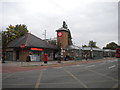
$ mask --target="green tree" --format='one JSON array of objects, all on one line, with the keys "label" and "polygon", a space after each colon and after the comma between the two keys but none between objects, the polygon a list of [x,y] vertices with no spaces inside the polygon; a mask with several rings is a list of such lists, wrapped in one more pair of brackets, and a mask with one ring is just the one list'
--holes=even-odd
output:
[{"label": "green tree", "polygon": [[118,46],[115,42],[111,42],[107,44],[105,48],[104,46],[103,49],[110,49],[115,50]]},{"label": "green tree", "polygon": [[48,43],[50,43],[52,45],[56,45],[56,40],[49,40]]},{"label": "green tree", "polygon": [[82,45],[82,47],[89,47],[86,45]]},{"label": "green tree", "polygon": [[92,39],[91,41],[89,41],[88,47],[91,47],[98,48],[97,44],[96,46],[96,41],[95,43]]},{"label": "green tree", "polygon": [[72,40],[71,33],[69,29],[68,36],[68,45],[73,45]]},{"label": "green tree", "polygon": [[72,38],[70,30],[69,30],[67,25],[65,21],[63,21],[63,28],[67,29],[68,31],[68,45],[73,45],[72,40]]},{"label": "green tree", "polygon": [[82,45],[82,47],[88,47],[99,48],[96,44],[96,41],[95,43],[92,39],[91,41],[89,41],[88,45]]},{"label": "green tree", "polygon": [[6,31],[2,31],[2,45],[4,49],[8,44],[10,42],[19,37],[24,35],[28,32],[27,27],[27,26],[23,24],[24,25],[21,24],[19,25],[14,25],[16,26],[9,25],[7,29],[6,27]]}]

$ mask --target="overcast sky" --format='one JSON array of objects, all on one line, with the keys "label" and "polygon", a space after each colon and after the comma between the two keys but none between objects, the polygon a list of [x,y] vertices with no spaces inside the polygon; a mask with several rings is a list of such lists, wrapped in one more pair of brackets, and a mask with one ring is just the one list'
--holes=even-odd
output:
[{"label": "overcast sky", "polygon": [[85,44],[87,45],[90,40],[97,42],[97,45],[101,48],[103,47],[110,42],[114,42],[118,43],[118,0],[1,0],[0,3],[0,16],[1,14],[0,21],[2,18],[2,22],[1,20],[0,23],[2,30],[6,30],[4,29],[8,27],[8,25],[24,24],[27,25],[29,31],[33,34],[43,39],[44,39],[44,35],[43,34],[45,29],[47,32],[47,38],[53,38],[57,36],[56,34],[56,30],[62,27],[63,20],[64,22],[65,20],[71,32],[72,36],[72,40],[75,45],[80,46],[84,45]]}]

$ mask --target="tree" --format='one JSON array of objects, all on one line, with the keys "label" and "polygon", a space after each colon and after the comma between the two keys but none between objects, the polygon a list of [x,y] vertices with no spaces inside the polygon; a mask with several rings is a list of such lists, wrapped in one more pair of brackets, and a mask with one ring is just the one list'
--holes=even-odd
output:
[{"label": "tree", "polygon": [[49,40],[48,43],[50,43],[52,45],[56,45],[56,40]]},{"label": "tree", "polygon": [[71,33],[69,29],[68,36],[68,45],[73,45],[72,40]]},{"label": "tree", "polygon": [[27,27],[27,26],[23,24],[24,25],[19,24],[21,25],[14,25],[16,26],[9,25],[7,29],[6,27],[6,31],[2,31],[2,45],[4,49],[8,44],[10,42],[19,37],[24,35],[28,32]]},{"label": "tree", "polygon": [[96,46],[96,41],[95,43],[92,39],[92,41],[89,41],[88,47],[91,47],[98,48],[98,46]]},{"label": "tree", "polygon": [[110,42],[110,43],[106,45],[107,46],[102,48],[104,49],[110,49],[114,50],[119,46],[114,42]]},{"label": "tree", "polygon": [[67,29],[68,31],[68,45],[73,45],[72,40],[72,38],[70,30],[69,30],[67,25],[65,21],[63,21],[63,28]]},{"label": "tree", "polygon": [[82,47],[89,47],[86,45],[82,45]]},{"label": "tree", "polygon": [[88,45],[82,45],[82,47],[88,47],[99,48],[96,44],[96,41],[95,43],[92,39],[92,41],[89,41]]}]

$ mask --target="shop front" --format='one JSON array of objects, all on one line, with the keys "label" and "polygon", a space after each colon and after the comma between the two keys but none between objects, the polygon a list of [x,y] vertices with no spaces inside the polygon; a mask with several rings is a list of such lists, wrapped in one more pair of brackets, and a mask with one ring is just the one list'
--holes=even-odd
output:
[{"label": "shop front", "polygon": [[46,49],[38,48],[30,48],[29,53],[30,55],[29,56],[31,57],[31,61],[43,61],[44,60],[44,56],[46,53],[48,60],[49,61],[54,59],[53,54],[53,50]]},{"label": "shop front", "polygon": [[43,49],[39,48],[30,48],[29,55],[30,53],[29,57],[30,55],[31,61],[41,61],[42,59],[42,55]]}]

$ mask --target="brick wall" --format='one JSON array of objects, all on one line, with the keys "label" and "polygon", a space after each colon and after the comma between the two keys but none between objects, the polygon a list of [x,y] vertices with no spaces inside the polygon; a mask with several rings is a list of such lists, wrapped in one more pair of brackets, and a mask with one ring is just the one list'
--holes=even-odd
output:
[{"label": "brick wall", "polygon": [[23,50],[22,52],[22,49],[19,53],[19,57],[20,61],[26,61],[26,59],[29,54],[28,50]]},{"label": "brick wall", "polygon": [[62,31],[62,37],[57,37],[57,41],[58,45],[61,45],[61,48],[65,48],[68,44],[68,32]]}]

